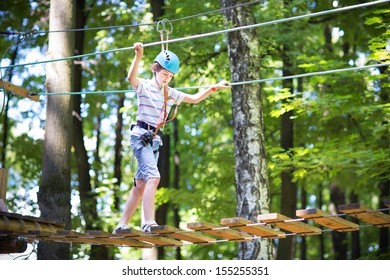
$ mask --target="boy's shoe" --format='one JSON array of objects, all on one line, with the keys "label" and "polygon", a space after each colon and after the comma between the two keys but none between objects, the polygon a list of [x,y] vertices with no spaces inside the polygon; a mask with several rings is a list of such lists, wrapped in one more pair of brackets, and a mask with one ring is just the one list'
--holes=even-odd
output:
[{"label": "boy's shoe", "polygon": [[151,233],[151,229],[152,227],[156,227],[159,226],[156,222],[153,222],[149,223],[145,223],[142,225],[142,229],[141,230],[146,233]]},{"label": "boy's shoe", "polygon": [[113,234],[121,233],[119,232],[122,231],[130,228],[126,226],[128,225],[121,224],[123,225],[119,225],[113,230]]}]

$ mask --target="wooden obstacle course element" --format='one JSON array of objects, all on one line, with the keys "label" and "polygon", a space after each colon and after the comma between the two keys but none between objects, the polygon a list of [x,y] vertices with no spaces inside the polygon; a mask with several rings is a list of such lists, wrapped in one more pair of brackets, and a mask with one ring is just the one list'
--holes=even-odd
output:
[{"label": "wooden obstacle course element", "polygon": [[338,208],[340,212],[350,215],[368,224],[370,224],[376,226],[386,226],[384,227],[390,226],[390,215],[381,212],[375,211],[366,206],[362,204],[357,203],[353,203],[353,204],[344,205],[340,205]]},{"label": "wooden obstacle course element", "polygon": [[286,236],[284,232],[278,231],[271,228],[267,226],[263,225],[256,224],[255,222],[239,217],[235,217],[233,218],[229,218],[221,219],[221,225],[229,227],[236,227],[240,230],[250,234],[262,237],[273,238],[285,238]]},{"label": "wooden obstacle course element", "polygon": [[0,168],[0,211],[4,212],[8,212],[8,210],[6,206],[6,195],[8,183],[8,169],[2,168]]},{"label": "wooden obstacle course element", "polygon": [[33,95],[29,90],[25,89],[24,88],[13,84],[4,80],[0,79],[0,88],[3,88],[4,86],[4,89],[12,92],[17,95],[21,97],[27,98],[34,101],[39,101],[39,96],[37,95]]},{"label": "wooden obstacle course element", "polygon": [[119,238],[114,234],[107,233],[99,230],[88,230],[86,235],[85,238],[91,238],[96,239],[103,240],[117,246],[120,245],[124,245],[132,247],[145,248],[149,248],[153,247],[152,245],[132,238],[125,238],[119,237]]},{"label": "wooden obstacle course element", "polygon": [[113,235],[120,236],[127,236],[137,240],[147,242],[152,244],[156,246],[182,246],[183,244],[181,241],[171,238],[155,235],[151,234],[147,234],[141,231],[135,229],[129,228],[130,229],[119,230],[118,233],[117,233]]},{"label": "wooden obstacle course element", "polygon": [[187,223],[187,228],[197,231],[199,231],[224,239],[228,240],[241,241],[248,241],[252,239],[252,236],[246,233],[241,232],[214,224],[213,223],[205,222],[194,222],[190,223]]},{"label": "wooden obstacle course element", "polygon": [[5,229],[9,231],[13,232],[14,235],[20,235],[27,234],[31,231],[38,231],[48,233],[55,233],[59,230],[64,228],[64,224],[57,221],[50,221],[45,219],[27,216],[24,216],[16,214],[4,212],[0,212],[0,229]]},{"label": "wooden obstacle course element", "polygon": [[213,243],[217,240],[216,239],[200,234],[194,231],[185,231],[178,229],[178,228],[166,225],[161,226],[152,227],[151,229],[152,233],[161,234],[174,238],[185,241],[195,244],[206,244]]},{"label": "wooden obstacle course element", "polygon": [[[166,225],[152,227],[152,233],[147,233],[131,228],[120,231],[114,234],[102,231],[88,230],[84,233],[64,229],[64,224],[60,222],[5,212],[0,212],[0,241],[4,241],[0,246],[0,251],[14,244],[16,249],[16,241],[21,239],[30,242],[40,241],[111,246],[125,246],[137,248],[149,248],[161,246],[181,247],[185,241],[193,244],[213,244],[224,241],[245,242],[258,238],[284,238],[290,235],[278,229],[282,229],[305,236],[321,234],[323,230],[277,213],[258,215],[259,224],[240,217],[220,219],[220,225],[207,222],[187,223],[188,230],[182,230],[178,228]],[[360,226],[336,215],[332,215],[317,209],[296,210],[297,216],[319,224],[337,231],[344,232],[358,230]],[[340,207],[345,216],[349,215],[359,217],[366,220],[372,226],[389,226],[389,216],[381,212],[388,209],[372,210],[361,204],[351,204]],[[386,200],[385,205],[389,206],[390,201]],[[276,226],[276,229],[270,226]]]},{"label": "wooden obstacle course element", "polygon": [[271,213],[267,214],[262,214],[257,216],[257,221],[262,222],[269,224],[274,224],[275,226],[288,231],[294,233],[306,236],[309,235],[319,235],[321,234],[321,230],[320,228],[309,225],[301,221],[293,221],[295,220],[288,217],[278,213]]},{"label": "wooden obstacle course element", "polygon": [[296,212],[296,216],[307,219],[313,219],[315,223],[319,224],[326,227],[330,228],[334,230],[343,232],[348,231],[354,231],[359,230],[359,225],[355,223],[349,221],[340,217],[331,215],[321,210],[313,208],[314,209],[305,209],[297,210]]}]

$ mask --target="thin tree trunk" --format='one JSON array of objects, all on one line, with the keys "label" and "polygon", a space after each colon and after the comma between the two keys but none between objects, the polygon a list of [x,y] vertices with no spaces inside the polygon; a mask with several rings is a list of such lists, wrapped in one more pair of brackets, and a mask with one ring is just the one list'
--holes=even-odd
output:
[{"label": "thin tree trunk", "polygon": [[[287,170],[284,170],[281,174],[281,213],[294,218],[295,214],[297,201],[297,187],[295,182],[293,182],[293,167]],[[293,147],[294,132],[293,111],[288,111],[281,116],[281,125],[280,129],[281,133],[281,137],[280,142],[281,146],[290,157],[292,157],[291,150]],[[280,240],[277,252],[277,259],[284,260],[288,260],[293,258],[293,238],[285,238]],[[291,68],[292,64],[288,55],[289,47],[285,45],[282,56],[283,58],[283,76],[291,76],[292,74]],[[292,80],[283,80],[283,88],[288,88],[293,94],[294,90]]]},{"label": "thin tree trunk", "polygon": [[[65,223],[65,227],[69,229],[71,225],[70,200],[71,196],[70,179],[71,140],[72,130],[72,100],[71,95],[59,95],[57,96],[48,96],[47,101],[42,177],[38,194],[38,202],[42,218],[59,220]],[[62,61],[46,64],[46,87],[48,92],[70,92],[72,88],[73,61]],[[51,0],[50,5],[50,30],[59,30],[70,29],[74,27],[74,1],[70,0]],[[49,34],[48,59],[71,56],[74,52],[74,33],[70,32],[53,32]],[[70,259],[69,248],[69,244],[51,243],[41,242],[38,248],[38,259]]]},{"label": "thin tree trunk", "polygon": [[[318,237],[320,242],[319,247],[319,256],[321,260],[325,259],[326,250],[325,249],[325,235],[322,234]],[[317,208],[320,209],[322,208],[323,202],[323,196],[322,191],[323,193],[323,188],[322,184],[319,184],[318,201],[318,203]],[[320,226],[321,229],[324,227]]]},{"label": "thin tree trunk", "polygon": [[[173,186],[176,191],[180,188],[180,154],[176,147],[178,146],[179,140],[178,125],[178,121],[176,118],[173,122],[173,139],[174,143],[173,144],[175,148],[174,151],[174,171]],[[180,222],[179,207],[175,204],[174,206],[173,204],[174,218],[174,225],[175,227],[179,227]],[[177,246],[176,251],[176,260],[180,260],[182,259],[181,252],[181,248]]]},{"label": "thin tree trunk", "polygon": [[[170,135],[163,135],[163,145],[160,149],[160,153],[158,165],[161,176],[160,182],[159,186],[165,188],[169,188],[170,186]],[[165,225],[167,223],[168,203],[164,203],[157,208],[156,215],[156,222],[161,225]],[[163,247],[159,247],[157,255],[159,260],[164,258],[165,251]]]},{"label": "thin tree trunk", "polygon": [[[8,130],[9,122],[8,113],[9,107],[10,95],[8,94],[6,102],[4,109],[4,119],[2,143],[1,160],[1,166],[6,169],[6,153],[8,140],[8,136],[9,128]],[[19,45],[19,40],[18,40],[14,50],[12,53],[11,57],[11,61],[10,65],[14,65],[18,53]],[[8,81],[11,81],[13,76],[13,69],[15,68],[10,68],[8,74]]]},{"label": "thin tree trunk", "polygon": [[[170,183],[169,179],[170,167],[169,163],[170,151],[170,137],[168,134],[164,134],[163,139],[163,145],[160,149],[159,160],[158,165],[161,177],[159,186],[168,187]],[[150,0],[151,9],[153,16],[153,21],[159,21],[164,14],[164,8],[165,0]],[[154,248],[152,249],[142,250],[143,259],[159,259],[163,258],[164,254],[164,248],[162,247],[158,249]],[[166,220],[167,210],[168,205],[162,205],[156,209],[156,222],[159,224],[166,224]]]},{"label": "thin tree trunk", "polygon": [[[353,260],[358,259],[361,257],[360,238],[360,231],[352,231],[351,234],[351,259]],[[350,201],[351,203],[355,203],[358,202],[358,197],[357,195],[353,190],[350,195]],[[350,220],[355,223],[359,224],[359,220],[353,217],[351,217]]]},{"label": "thin tree trunk", "polygon": [[[306,237],[304,236],[302,236],[300,250],[300,259],[302,260],[306,260],[307,258],[307,246]],[[306,191],[302,186],[301,191],[301,209],[306,209],[307,203],[307,193]]]},{"label": "thin tree trunk", "polygon": [[[340,232],[336,231],[332,231],[331,233],[332,237],[334,254],[334,259],[339,260],[343,260],[347,259],[347,242],[345,233]],[[331,186],[330,187],[330,193],[331,207],[330,212],[333,216],[338,214],[338,206],[346,203],[345,198],[345,192],[338,187],[339,186],[333,185]]]},{"label": "thin tree trunk", "polygon": [[116,209],[120,209],[120,197],[117,196],[120,192],[120,186],[122,182],[122,158],[123,158],[122,154],[123,126],[123,114],[120,109],[124,107],[124,101],[125,99],[123,95],[119,96],[117,111],[117,120],[115,128],[115,146],[114,151],[115,149],[114,162],[114,177],[116,180],[114,184],[115,193],[114,198],[114,204]]},{"label": "thin tree trunk", "polygon": [[[232,107],[234,126],[234,138],[236,166],[235,170],[237,197],[237,215],[255,222],[258,214],[269,213],[269,205],[270,199],[269,194],[267,164],[264,136],[263,109],[260,84],[233,86],[232,91]],[[231,74],[231,82],[260,79],[260,59],[258,36],[256,29],[249,29],[236,32],[228,33],[228,43]],[[269,239],[262,239],[258,242],[244,242],[239,244],[238,259],[271,259],[271,243]],[[235,10],[234,17],[231,10],[224,11],[227,21],[234,26],[243,26],[256,23],[251,8],[243,7]],[[220,3],[223,8],[243,3],[246,1],[221,0]]]},{"label": "thin tree trunk", "polygon": [[[90,172],[91,168],[84,142],[83,122],[81,116],[81,106],[82,100],[81,95],[76,95],[74,98],[73,108],[74,112],[73,123],[73,143],[75,150],[75,156],[76,160],[79,185],[78,187],[80,195],[80,206],[82,215],[85,221],[86,229],[101,229],[99,221],[99,216],[97,212],[97,203],[91,183],[91,179]],[[85,0],[76,1],[76,28],[84,28],[88,14],[85,8]],[[103,259],[107,259],[108,257],[107,247],[103,246],[99,246],[91,245],[90,260]],[[82,88],[82,64],[75,64],[74,76],[73,91],[77,92],[81,92]],[[80,31],[75,33],[75,54],[84,54],[84,31]]]},{"label": "thin tree trunk", "polygon": [[[388,82],[389,78],[389,67],[380,67],[379,70],[384,77],[380,81],[381,85],[381,89],[380,94],[381,103],[385,104],[389,104],[390,94],[390,88],[385,86]],[[379,198],[380,196],[380,208],[386,208],[384,204],[384,199],[389,197],[390,193],[390,181],[388,178],[387,180],[389,171],[386,173],[382,174],[382,179],[379,185],[380,193]],[[384,253],[389,249],[390,240],[389,227],[381,227],[379,235],[379,247],[381,252]],[[380,140],[380,146],[387,150],[390,150],[390,133],[384,133]],[[384,118],[382,125],[388,125],[389,119]],[[389,214],[390,211],[386,210],[388,211],[384,211],[385,214]]]}]

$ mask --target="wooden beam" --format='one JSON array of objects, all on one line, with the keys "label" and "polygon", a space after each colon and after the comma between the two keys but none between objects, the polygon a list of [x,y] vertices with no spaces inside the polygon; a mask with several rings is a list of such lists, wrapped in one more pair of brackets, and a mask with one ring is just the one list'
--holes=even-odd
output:
[{"label": "wooden beam", "polygon": [[2,199],[5,203],[6,201],[6,195],[8,183],[8,169],[2,168],[0,168],[0,199]]},{"label": "wooden beam", "polygon": [[296,211],[296,216],[307,219],[313,219],[315,223],[317,223],[323,226],[339,231],[343,232],[346,231],[354,231],[359,230],[359,225],[337,216],[330,215],[330,214],[325,212],[318,209],[302,209]]},{"label": "wooden beam", "polygon": [[390,216],[386,214],[379,211],[375,211],[364,205],[358,203],[354,203],[352,204],[340,205],[339,207],[339,211],[346,214],[350,215],[366,223],[377,226],[390,226]]},{"label": "wooden beam", "polygon": [[5,90],[13,92],[14,94],[22,97],[27,98],[34,101],[39,101],[39,96],[37,95],[32,95],[30,91],[27,90],[22,87],[18,86],[4,80],[0,79],[0,88],[4,88]]},{"label": "wooden beam", "polygon": [[294,219],[288,217],[278,213],[270,213],[266,214],[258,215],[257,220],[260,222],[268,223],[273,224],[278,227],[285,230],[295,233],[303,235],[317,235],[321,234],[321,229],[313,226],[311,226],[301,221],[294,221]]},{"label": "wooden beam", "polygon": [[196,244],[206,244],[213,243],[217,240],[216,239],[203,235],[197,232],[191,231],[184,231],[175,227],[170,226],[166,225],[160,225],[162,226],[152,227],[151,229],[152,233],[168,235],[166,236],[174,238],[181,240],[189,242]]},{"label": "wooden beam", "polygon": [[252,240],[252,236],[246,233],[241,232],[227,228],[224,228],[219,225],[214,224],[207,222],[192,222],[194,223],[189,223],[187,224],[187,228],[197,231],[201,231],[211,235],[216,236],[220,238],[228,240],[243,241],[247,241]]},{"label": "wooden beam", "polygon": [[271,228],[269,226],[263,225],[259,225],[255,223],[252,221],[239,217],[235,217],[233,218],[227,218],[221,219],[221,225],[231,227],[237,227],[238,229],[243,231],[247,233],[262,237],[273,238],[284,238],[286,237],[285,233]]},{"label": "wooden beam", "polygon": [[183,244],[181,241],[174,239],[151,234],[147,234],[141,231],[135,229],[129,228],[130,229],[119,230],[118,233],[117,233],[113,235],[120,236],[124,236],[131,237],[134,239],[147,242],[157,246],[182,246]]},{"label": "wooden beam", "polygon": [[49,221],[45,219],[35,217],[25,216],[17,214],[4,212],[0,212],[0,230],[6,230],[14,232],[14,234],[20,235],[29,234],[29,231],[41,231],[50,233],[54,233],[58,230],[63,229],[64,225],[59,223],[58,221]]},{"label": "wooden beam", "polygon": [[149,248],[153,247],[151,244],[147,243],[131,238],[119,238],[114,234],[108,233],[98,230],[88,230],[86,233],[85,238],[92,238],[97,242],[104,241],[102,242],[107,242],[111,243],[111,245],[119,246],[123,245],[132,247],[143,248]]},{"label": "wooden beam", "polygon": [[8,182],[8,169],[2,168],[0,168],[0,211],[4,212],[8,212],[8,209],[6,205],[6,197]]}]

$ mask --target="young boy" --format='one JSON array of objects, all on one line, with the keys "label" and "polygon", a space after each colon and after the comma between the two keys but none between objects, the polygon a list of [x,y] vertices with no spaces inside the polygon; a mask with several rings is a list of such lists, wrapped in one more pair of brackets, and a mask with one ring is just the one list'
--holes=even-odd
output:
[{"label": "young boy", "polygon": [[190,95],[169,87],[168,84],[179,70],[180,63],[178,57],[173,52],[166,50],[157,55],[153,64],[152,64],[153,78],[149,80],[141,79],[137,77],[139,64],[143,56],[143,48],[142,43],[134,43],[135,57],[130,67],[127,77],[137,95],[138,103],[138,110],[136,119],[137,123],[132,127],[130,144],[138,163],[134,186],[126,203],[123,214],[118,225],[114,230],[115,234],[127,228],[127,225],[141,201],[143,206],[144,222],[142,226],[142,231],[149,233],[152,226],[158,226],[155,220],[155,209],[154,202],[156,190],[160,181],[160,174],[157,167],[158,153],[159,146],[162,145],[160,129],[164,124],[171,108],[175,104],[179,105],[182,102],[196,104],[203,100],[218,89],[229,88],[228,82],[222,81],[212,87],[203,90],[194,95]]}]

